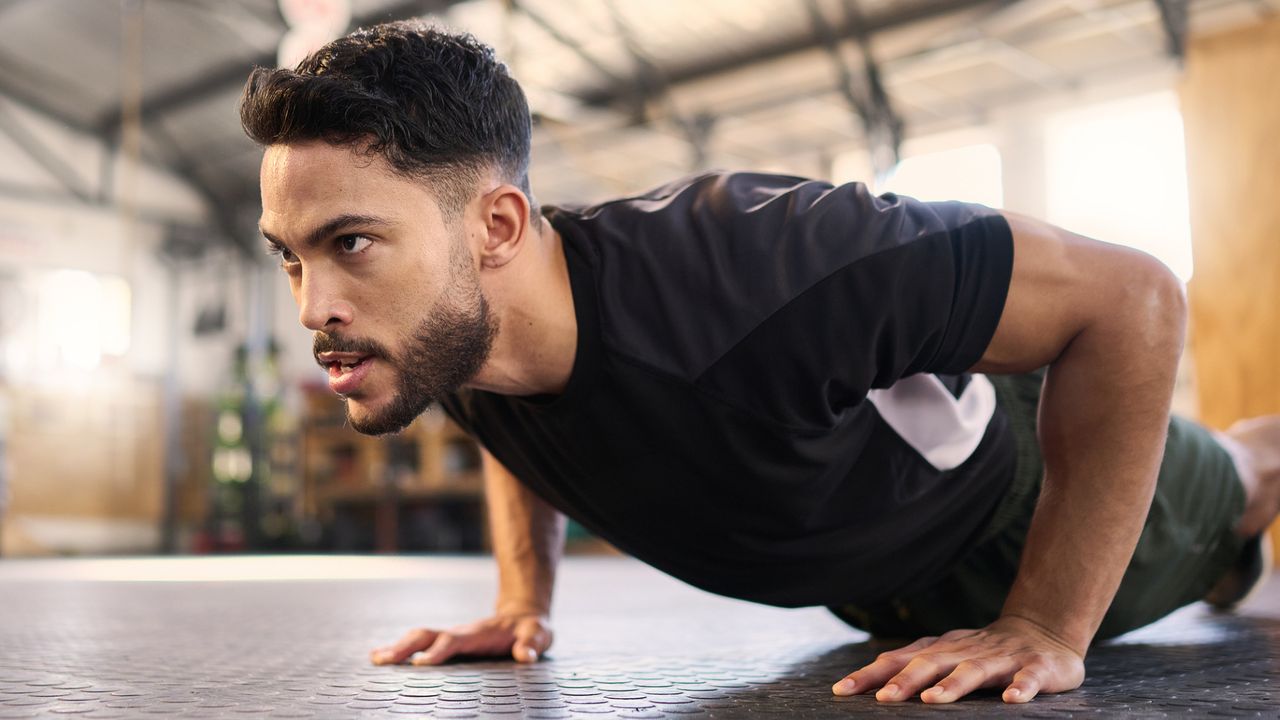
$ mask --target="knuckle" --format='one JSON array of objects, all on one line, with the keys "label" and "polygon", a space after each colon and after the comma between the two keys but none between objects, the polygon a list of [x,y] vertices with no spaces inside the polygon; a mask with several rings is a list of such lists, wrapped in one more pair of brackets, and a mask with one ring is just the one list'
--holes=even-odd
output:
[{"label": "knuckle", "polygon": [[927,656],[916,656],[908,665],[908,669],[914,672],[933,672],[939,669],[939,663],[931,657]]},{"label": "knuckle", "polygon": [[1035,670],[1031,669],[1023,669],[1017,673],[1014,679],[1014,684],[1024,688],[1030,686],[1034,686],[1038,687],[1044,684],[1041,674]]},{"label": "knuckle", "polygon": [[913,652],[921,650],[934,644],[940,640],[941,638],[937,636],[929,636],[921,638],[910,644],[904,647],[899,649],[899,652]]},{"label": "knuckle", "polygon": [[431,639],[432,635],[429,631],[424,630],[422,631],[414,631],[401,640],[397,645],[398,650],[420,647],[429,643]]},{"label": "knuckle", "polygon": [[968,672],[973,672],[983,675],[987,675],[990,669],[988,665],[983,659],[977,658],[969,658],[960,662],[957,666],[957,670],[963,669]]},{"label": "knuckle", "polygon": [[905,672],[903,673],[899,673],[883,683],[886,686],[891,684],[899,686],[901,688],[912,684],[913,677]]}]

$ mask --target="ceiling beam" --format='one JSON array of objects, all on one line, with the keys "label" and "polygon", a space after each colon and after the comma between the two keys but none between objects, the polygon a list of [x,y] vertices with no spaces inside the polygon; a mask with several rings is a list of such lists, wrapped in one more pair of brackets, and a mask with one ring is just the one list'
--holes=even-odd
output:
[{"label": "ceiling beam", "polygon": [[[273,50],[251,57],[224,63],[202,72],[196,80],[161,90],[144,97],[141,106],[141,119],[144,124],[160,115],[192,106],[243,86],[251,69],[256,66],[275,67],[277,60],[277,53]],[[382,10],[355,17],[352,21],[354,28],[433,13],[441,13],[461,0],[399,0]],[[109,137],[118,132],[122,121],[123,106],[117,104],[104,112],[94,124],[100,136]]]},{"label": "ceiling beam", "polygon": [[255,247],[250,238],[237,227],[235,220],[236,207],[242,200],[238,198],[233,199],[221,194],[203,178],[196,165],[183,152],[179,143],[175,141],[163,127],[157,124],[152,126],[149,132],[150,136],[160,149],[164,164],[185,181],[197,192],[208,206],[213,228],[234,246],[247,256],[252,256]]},{"label": "ceiling beam", "polygon": [[1188,30],[1188,8],[1189,0],[1155,0],[1161,15],[1162,26],[1166,35],[1167,49],[1170,55],[1182,62],[1185,58],[1186,38]]},{"label": "ceiling beam", "polygon": [[[836,39],[856,38],[864,34],[868,36],[936,18],[984,6],[991,7],[1011,4],[1016,0],[917,0],[906,3],[894,3],[889,10],[866,16],[860,24],[847,17],[830,29]],[[683,67],[664,68],[665,77],[670,86],[708,79],[717,75],[740,70],[745,66],[772,61],[822,47],[824,41],[813,32],[762,43],[746,55],[723,53]],[[601,88],[575,94],[583,103],[595,106],[608,106],[634,100],[634,83],[625,86]]]},{"label": "ceiling beam", "polygon": [[0,105],[0,131],[13,139],[17,147],[42,167],[70,193],[86,203],[91,200],[91,194],[84,179],[56,153],[30,131],[4,107]]},{"label": "ceiling beam", "polygon": [[39,69],[26,64],[17,58],[6,53],[0,52],[0,67],[4,68],[4,72],[0,74],[0,96],[5,96],[24,106],[75,130],[92,135],[96,132],[92,124],[68,114],[65,110],[56,108],[44,98],[12,82],[9,78],[18,77],[33,79],[47,87],[58,85],[65,87],[65,83],[61,82]]}]

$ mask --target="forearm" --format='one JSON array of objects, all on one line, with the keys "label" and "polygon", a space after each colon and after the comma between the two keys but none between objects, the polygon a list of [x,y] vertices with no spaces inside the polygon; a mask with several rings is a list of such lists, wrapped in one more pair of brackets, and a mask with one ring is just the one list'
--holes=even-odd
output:
[{"label": "forearm", "polygon": [[1142,530],[1152,498],[1167,432],[1168,414],[1177,362],[1182,348],[1185,310],[1180,287],[1158,277],[1151,288],[1122,288],[1115,311],[1084,327],[1050,366],[1040,405],[1039,436],[1045,467],[1043,490],[1029,530],[1019,572],[1002,613],[1036,623],[1083,655],[1113,599]]},{"label": "forearm", "polygon": [[562,554],[566,522],[564,516],[533,493],[486,451],[481,454],[493,550],[499,573],[499,586],[496,609],[499,614],[526,613],[549,615],[557,566]]}]

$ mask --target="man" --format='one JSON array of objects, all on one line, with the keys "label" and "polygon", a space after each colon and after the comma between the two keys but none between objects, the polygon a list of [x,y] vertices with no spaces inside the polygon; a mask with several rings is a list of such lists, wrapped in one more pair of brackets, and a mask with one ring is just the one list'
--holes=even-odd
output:
[{"label": "man", "polygon": [[757,174],[707,173],[641,195],[579,209],[535,207],[527,180],[531,120],[521,90],[488,48],[469,38],[401,22],[358,31],[318,51],[293,70],[255,70],[240,105],[245,131],[263,146],[261,230],[287,275],[316,352],[357,431],[380,434],[401,429],[436,400],[480,442],[500,581],[495,615],[451,630],[420,628],[371,655],[374,663],[436,664],[456,655],[505,655],[533,662],[549,647],[552,588],[567,514],[639,559],[711,592],[782,606],[822,605],[878,636],[929,635],[843,678],[833,691],[946,703],[984,686],[1002,686],[1008,703],[1079,686],[1090,641],[1128,630],[1208,595],[1225,607],[1237,601],[1257,576],[1259,536],[1280,505],[1280,421],[1260,420],[1219,444],[1202,428],[1167,417],[1186,316],[1182,286],[1160,263],[1140,253],[1080,237],[1029,218],[972,205],[871,196],[864,187]]}]

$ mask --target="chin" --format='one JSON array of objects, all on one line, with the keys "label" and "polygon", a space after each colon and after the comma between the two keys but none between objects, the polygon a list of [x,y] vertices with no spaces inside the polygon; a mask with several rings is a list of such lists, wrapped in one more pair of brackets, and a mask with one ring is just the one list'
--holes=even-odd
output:
[{"label": "chin", "polygon": [[362,434],[374,436],[401,432],[413,422],[422,410],[407,405],[398,398],[392,398],[380,403],[374,403],[367,397],[349,397],[346,401],[347,420],[351,427]]}]

